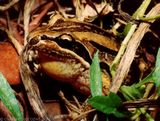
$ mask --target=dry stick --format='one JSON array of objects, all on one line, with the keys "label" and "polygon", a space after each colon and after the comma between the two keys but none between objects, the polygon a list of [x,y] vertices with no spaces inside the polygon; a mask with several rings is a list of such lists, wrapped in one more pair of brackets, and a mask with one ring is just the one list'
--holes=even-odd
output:
[{"label": "dry stick", "polygon": [[62,91],[61,92],[60,90],[59,95],[63,101],[64,101],[66,106],[73,111],[79,114],[80,114],[80,112],[77,107],[68,101],[65,97]]},{"label": "dry stick", "polygon": [[28,44],[27,43],[27,39],[26,41],[29,31],[29,26],[30,14],[33,4],[34,6],[35,0],[26,0],[24,8],[24,45]]},{"label": "dry stick", "polygon": [[[62,91],[61,92],[60,90],[59,95],[64,102],[66,106],[69,110],[71,110],[70,114],[72,114],[74,112],[78,114],[79,115],[75,117],[77,118],[73,117],[75,115],[71,115],[71,119],[72,118],[74,119],[71,121],[79,121],[81,119],[85,118],[87,114],[91,113],[92,112],[96,111],[97,110],[93,109],[83,112],[81,108],[83,107],[81,106],[79,106],[77,107],[68,101],[65,97]],[[76,98],[77,102],[78,102],[78,101]]]},{"label": "dry stick", "polygon": [[[133,60],[137,49],[144,35],[148,30],[150,26],[150,24],[148,23],[141,23],[138,28],[136,32],[133,35],[129,42],[124,55],[123,56],[117,70],[114,78],[113,79],[112,84],[110,90],[112,92],[117,93],[126,75],[127,75],[130,68],[131,64]],[[159,12],[160,14],[160,4],[157,4],[147,15],[147,17],[154,16],[158,14]],[[152,23],[155,21],[153,20],[154,21],[149,21]]]},{"label": "dry stick", "polygon": [[97,111],[95,110],[97,109],[93,109],[86,111],[82,113],[76,118],[71,121],[79,121],[81,119],[82,120],[83,118],[83,121],[87,114],[88,115],[90,113]]},{"label": "dry stick", "polygon": [[9,11],[5,11],[6,13],[8,26],[9,30],[8,29],[4,29],[5,32],[7,33],[8,37],[16,49],[16,50],[20,56],[21,50],[22,52],[23,47],[17,40],[13,35],[13,31],[12,33],[13,30],[11,26],[10,18],[8,12]]},{"label": "dry stick", "polygon": [[46,4],[42,9],[43,9],[40,13],[39,15],[38,13],[38,15],[34,20],[30,22],[29,27],[29,32],[38,27],[39,26],[42,19],[47,13],[50,8],[53,7],[54,3],[53,5],[53,2],[50,2]]},{"label": "dry stick", "polygon": [[22,51],[23,47],[12,35],[7,29],[6,32],[8,36],[10,39],[10,40],[15,47],[19,55],[20,55],[21,51]]},{"label": "dry stick", "polygon": [[1,6],[0,7],[0,11],[4,11],[8,9],[19,1],[20,0],[12,0],[12,1],[5,5]]},{"label": "dry stick", "polygon": [[2,30],[6,32],[8,36],[8,37],[10,40],[12,44],[13,44],[17,51],[20,56],[21,51],[23,47],[12,35],[9,30],[3,27],[0,27],[0,30]]},{"label": "dry stick", "polygon": [[111,72],[113,79],[115,75],[115,69],[113,68],[117,67],[118,64],[125,51],[126,48],[129,41],[136,29],[137,25],[135,24],[133,24],[129,31],[127,35],[121,44],[121,46],[118,52],[118,53],[115,58],[111,65],[111,70],[114,70],[112,71]]}]

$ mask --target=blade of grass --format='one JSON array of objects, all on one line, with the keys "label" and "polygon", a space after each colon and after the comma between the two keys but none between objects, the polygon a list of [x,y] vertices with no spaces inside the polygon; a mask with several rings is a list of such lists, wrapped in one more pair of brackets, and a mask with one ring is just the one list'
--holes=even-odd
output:
[{"label": "blade of grass", "polygon": [[142,4],[140,6],[132,16],[133,17],[137,19],[139,19],[139,17],[143,17],[146,11],[146,10],[148,7],[151,1],[152,0],[144,0]]},{"label": "blade of grass", "polygon": [[0,98],[1,100],[4,104],[9,110],[15,118],[16,120],[17,121],[23,121],[23,116],[21,110],[20,112],[20,108],[17,100],[14,94],[12,89],[9,84],[8,84],[6,79],[4,77],[2,73],[0,73]]},{"label": "blade of grass", "polygon": [[98,51],[97,51],[94,56],[93,59],[90,69],[90,84],[91,94],[94,98],[94,96],[102,95],[102,78],[100,66],[99,64]]},{"label": "blade of grass", "polygon": [[160,48],[159,48],[156,59],[156,63],[155,67],[151,73],[145,78],[135,85],[137,88],[141,86],[146,83],[153,82],[154,82],[157,88],[158,93],[160,96]]},{"label": "blade of grass", "polygon": [[156,86],[158,95],[160,96],[160,48],[159,48],[156,59],[156,62],[155,69],[152,75],[153,75],[153,79]]}]

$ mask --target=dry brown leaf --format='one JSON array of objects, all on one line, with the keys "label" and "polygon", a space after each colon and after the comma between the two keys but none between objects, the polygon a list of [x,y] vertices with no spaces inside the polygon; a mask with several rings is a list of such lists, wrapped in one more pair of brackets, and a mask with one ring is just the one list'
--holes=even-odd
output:
[{"label": "dry brown leaf", "polygon": [[13,46],[8,42],[2,42],[4,43],[0,43],[0,72],[2,72],[7,80],[8,80],[9,84],[14,85],[20,84],[21,83],[20,79],[19,70],[19,58],[17,53]]},{"label": "dry brown leaf", "polygon": [[[87,4],[84,2],[79,3],[78,0],[76,1],[74,1],[74,5],[76,9],[76,15],[78,19],[78,20],[83,21],[92,21],[96,18],[97,18],[99,13],[100,16],[108,15],[107,14],[114,11],[112,7],[107,3],[105,2],[101,2],[100,4],[94,3],[92,4],[95,6],[96,10],[92,7],[94,6],[89,6],[91,5]],[[98,15],[97,13],[98,11]]]}]

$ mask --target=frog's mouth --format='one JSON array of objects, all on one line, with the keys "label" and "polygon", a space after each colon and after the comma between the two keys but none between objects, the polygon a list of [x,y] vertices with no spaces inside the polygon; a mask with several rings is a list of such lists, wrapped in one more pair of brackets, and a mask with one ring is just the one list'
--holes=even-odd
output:
[{"label": "frog's mouth", "polygon": [[35,46],[34,45],[34,50],[35,48],[37,52],[38,50],[38,59],[41,66],[42,70],[50,76],[56,79],[64,81],[69,81],[69,82],[74,80],[84,72],[84,71],[89,69],[90,65],[90,64],[81,57],[72,51],[61,47],[56,43],[52,41],[53,42],[47,40],[40,42]]}]

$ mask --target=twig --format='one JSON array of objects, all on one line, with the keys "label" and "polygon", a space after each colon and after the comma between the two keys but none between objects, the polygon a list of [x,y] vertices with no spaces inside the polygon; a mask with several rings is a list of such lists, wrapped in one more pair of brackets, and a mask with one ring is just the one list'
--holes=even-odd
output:
[{"label": "twig", "polygon": [[29,27],[28,29],[29,26],[30,14],[32,7],[34,4],[35,0],[26,0],[26,2],[24,8],[24,45],[28,44],[27,43],[27,39],[26,41],[29,31]]},{"label": "twig", "polygon": [[120,0],[118,4],[118,11],[120,15],[121,17],[122,15],[122,19],[123,18],[127,21],[133,21],[135,24],[135,22],[134,18],[127,13],[123,11],[122,12],[121,5],[124,0]]},{"label": "twig", "polygon": [[111,65],[111,72],[113,78],[115,74],[115,72],[116,71],[115,68],[116,70],[118,64],[120,60],[120,59],[124,53],[128,43],[135,30],[137,26],[135,23],[134,26],[133,24],[129,31],[127,35],[123,41],[120,48],[118,53]]},{"label": "twig", "polygon": [[8,29],[1,27],[0,29],[6,32],[8,36],[8,37],[12,43],[15,47],[19,55],[20,55],[21,51],[22,51],[23,47],[12,35],[9,31]]},{"label": "twig", "polygon": [[43,9],[41,13],[32,21],[31,22],[29,25],[29,32],[33,30],[34,29],[39,26],[41,20],[44,16],[45,15],[46,15],[49,9],[53,6],[53,2],[51,2],[47,3],[44,7],[43,5]]},{"label": "twig", "polygon": [[159,99],[138,99],[140,100],[131,101],[123,102],[123,106],[127,108],[137,108],[144,107],[142,108],[146,107],[150,107],[154,108],[159,107],[160,103],[159,105]]},{"label": "twig", "polygon": [[5,5],[1,6],[0,7],[0,11],[4,11],[8,9],[19,1],[20,0],[12,0],[12,1]]},{"label": "twig", "polygon": [[[112,84],[110,90],[112,92],[118,93],[117,92],[119,89],[125,77],[128,73],[130,67],[135,55],[137,49],[144,35],[148,30],[150,26],[150,24],[146,23],[141,23],[137,30],[134,34],[130,40],[130,42],[129,42],[125,53],[122,58],[118,68],[116,72],[116,74],[114,78],[113,79]],[[149,16],[154,16],[158,14],[159,12],[160,14],[160,4],[158,4],[147,14],[147,18]],[[151,21],[151,23],[155,22],[153,21],[155,20]]]},{"label": "twig", "polygon": [[7,21],[8,29],[5,29],[6,34],[7,32],[8,37],[10,40],[10,41],[14,46],[18,54],[20,55],[21,52],[23,48],[23,45],[20,44],[20,40],[19,42],[14,36],[15,33],[12,31],[14,30],[12,25],[14,24],[10,21],[10,19],[8,11],[5,11],[7,17]]},{"label": "twig", "polygon": [[78,107],[77,107],[69,102],[64,96],[63,92],[61,91],[60,90],[59,95],[64,102],[70,114],[70,118],[74,120],[71,121],[79,121],[80,119],[84,119],[84,121],[85,121],[85,119],[87,115],[88,114],[97,110],[94,109],[84,110],[82,106],[81,106],[76,98],[73,99],[75,99],[77,104],[78,104]]},{"label": "twig", "polygon": [[79,101],[78,100],[74,95],[73,98],[74,99],[76,104],[78,108],[82,108],[82,106],[81,106]]},{"label": "twig", "polygon": [[80,112],[77,107],[69,102],[64,96],[63,92],[61,91],[60,90],[59,95],[63,101],[64,101],[66,106],[75,112],[79,114],[80,114]]},{"label": "twig", "polygon": [[80,121],[78,120],[82,119],[88,114],[92,112],[96,111],[96,109],[92,109],[90,110],[80,114],[77,118],[76,118],[71,121]]}]

